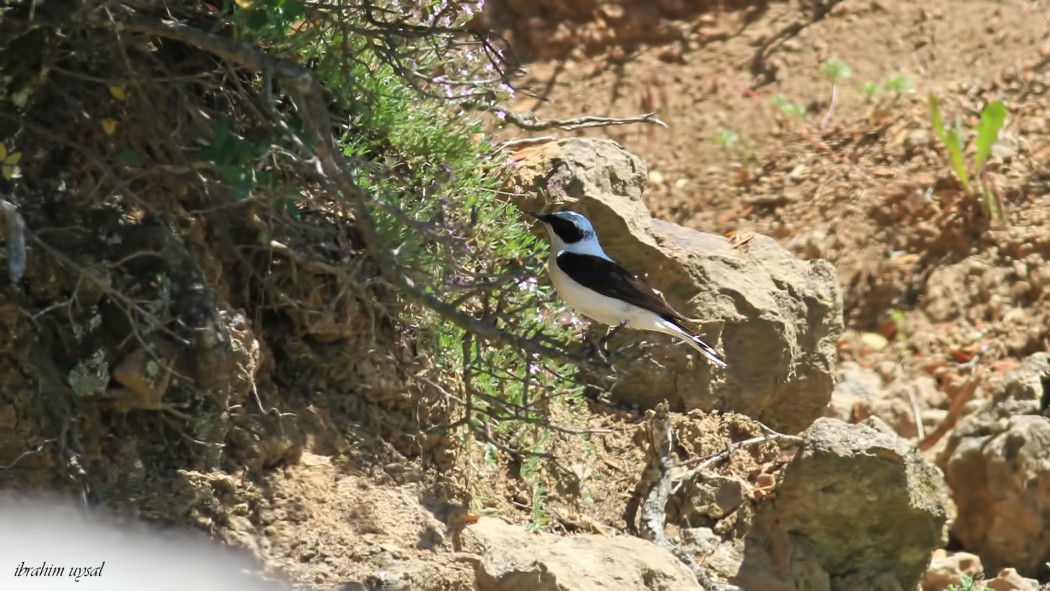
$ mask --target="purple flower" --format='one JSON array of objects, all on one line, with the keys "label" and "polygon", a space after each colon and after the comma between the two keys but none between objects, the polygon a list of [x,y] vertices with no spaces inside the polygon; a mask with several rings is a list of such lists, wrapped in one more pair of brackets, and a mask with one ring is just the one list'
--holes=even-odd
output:
[{"label": "purple flower", "polygon": [[538,279],[535,277],[529,277],[525,279],[519,279],[515,281],[516,284],[520,290],[525,291],[533,292],[537,291],[538,287]]}]

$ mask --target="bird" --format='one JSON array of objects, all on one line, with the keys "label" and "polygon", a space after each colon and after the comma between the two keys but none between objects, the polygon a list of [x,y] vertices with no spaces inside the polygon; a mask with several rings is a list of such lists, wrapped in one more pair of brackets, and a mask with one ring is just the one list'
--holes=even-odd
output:
[{"label": "bird", "polygon": [[636,275],[631,273],[605,253],[589,220],[578,212],[562,211],[548,214],[527,212],[533,217],[544,223],[550,233],[551,247],[548,269],[551,281],[561,298],[570,306],[588,318],[614,328],[598,343],[602,347],[613,336],[625,327],[658,332],[673,336],[689,344],[716,366],[725,368],[728,364],[719,353],[698,335],[698,327],[690,320],[670,306],[661,294]]}]

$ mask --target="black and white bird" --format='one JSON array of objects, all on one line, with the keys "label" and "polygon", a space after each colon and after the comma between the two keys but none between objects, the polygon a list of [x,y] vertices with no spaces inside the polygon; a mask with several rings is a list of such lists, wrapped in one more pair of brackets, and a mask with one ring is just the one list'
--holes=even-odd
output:
[{"label": "black and white bird", "polygon": [[563,300],[583,315],[615,328],[602,340],[602,344],[624,327],[659,332],[671,335],[689,344],[717,366],[725,367],[726,363],[716,350],[699,338],[697,325],[669,306],[662,296],[642,279],[628,271],[605,253],[600,244],[590,221],[578,212],[565,211],[549,214],[530,214],[547,225],[551,239],[551,252],[548,268],[552,283]]}]

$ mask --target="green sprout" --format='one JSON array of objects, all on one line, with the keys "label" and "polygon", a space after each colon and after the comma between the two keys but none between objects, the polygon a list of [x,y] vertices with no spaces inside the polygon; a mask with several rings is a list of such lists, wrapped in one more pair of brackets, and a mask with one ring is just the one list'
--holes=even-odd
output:
[{"label": "green sprout", "polygon": [[869,81],[861,85],[860,90],[865,95],[867,102],[871,102],[877,94],[881,94],[884,90],[883,85],[877,82]]},{"label": "green sprout", "polygon": [[834,58],[825,61],[820,72],[834,84],[852,77],[852,69],[844,61]]},{"label": "green sprout", "polygon": [[852,76],[852,70],[846,63],[838,59],[833,58],[826,61],[821,68],[821,73],[832,82],[832,90],[831,97],[827,111],[821,121],[821,130],[825,129],[833,116],[838,99],[839,87],[840,82]]},{"label": "green sprout", "polygon": [[754,155],[747,140],[741,138],[739,134],[733,130],[728,128],[723,128],[712,136],[712,141],[721,147],[724,152],[730,157],[738,161],[740,168],[744,171],[748,170],[758,162]]},{"label": "green sprout", "polygon": [[[972,167],[968,169],[965,154],[965,133],[960,119],[956,118],[953,126],[946,129],[936,96],[931,94],[928,99],[932,125],[947,150],[949,162],[966,192],[979,195],[986,211],[994,222],[1001,222],[1005,220],[1001,205],[998,201],[991,187],[983,180],[982,173],[993,146],[1004,123],[1006,115],[1006,107],[1002,101],[995,101],[986,105],[981,113],[980,122],[972,129],[976,136]],[[976,184],[971,184],[971,173]]]},{"label": "green sprout", "polygon": [[990,591],[989,588],[983,587],[985,586],[978,587],[974,578],[966,575],[963,575],[960,580],[960,585],[949,585],[944,591]]},{"label": "green sprout", "polygon": [[806,108],[783,94],[777,94],[771,98],[771,104],[786,116],[792,119],[800,119],[806,115]]},{"label": "green sprout", "polygon": [[740,142],[740,137],[738,133],[731,129],[727,128],[722,128],[721,130],[712,136],[712,140],[726,151],[729,151]]},{"label": "green sprout", "polygon": [[902,74],[897,74],[887,79],[882,85],[882,89],[895,95],[892,100],[895,102],[904,94],[910,94],[915,92],[915,88],[911,80]]},{"label": "green sprout", "polygon": [[860,90],[865,96],[867,102],[873,102],[877,96],[885,93],[892,94],[891,103],[895,103],[903,94],[909,94],[915,92],[915,88],[911,80],[902,74],[895,74],[881,83],[872,81],[866,82],[860,86]]}]

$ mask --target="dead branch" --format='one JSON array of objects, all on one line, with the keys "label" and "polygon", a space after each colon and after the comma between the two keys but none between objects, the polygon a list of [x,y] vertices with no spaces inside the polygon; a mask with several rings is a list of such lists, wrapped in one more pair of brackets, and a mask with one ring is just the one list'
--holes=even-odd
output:
[{"label": "dead branch", "polygon": [[34,448],[23,452],[8,464],[0,466],[0,470],[7,470],[13,468],[24,458],[41,452],[48,444],[55,443],[56,439],[46,439],[39,444]]},{"label": "dead branch", "polygon": [[672,553],[693,572],[702,588],[708,591],[741,591],[737,586],[715,584],[691,554],[680,549],[667,538],[665,530],[666,505],[671,492],[671,475],[672,461],[670,455],[672,447],[672,422],[666,401],[657,405],[655,411],[650,411],[650,417],[646,427],[649,445],[647,466],[642,479],[639,483],[639,489],[644,490],[644,499],[641,504],[641,532],[643,537]]},{"label": "dead branch", "polygon": [[948,414],[935,430],[920,441],[917,446],[920,451],[926,451],[933,447],[945,434],[952,429],[961,415],[966,403],[972,398],[977,389],[980,380],[976,373],[970,375],[956,393],[949,408]]},{"label": "dead branch", "polygon": [[519,113],[503,110],[498,111],[504,120],[526,131],[540,131],[554,128],[558,128],[568,131],[579,129],[595,127],[617,126],[638,123],[646,123],[666,128],[670,127],[666,123],[656,117],[654,112],[623,118],[614,118],[599,116],[584,116],[566,119],[553,119],[545,120],[539,119],[531,110]]},{"label": "dead branch", "polygon": [[687,483],[715,464],[728,458],[735,452],[743,448],[772,441],[783,441],[795,444],[802,444],[802,437],[774,432],[767,432],[766,434],[754,437],[728,445],[725,449],[702,460],[700,464],[682,476],[671,492],[676,493]]}]

